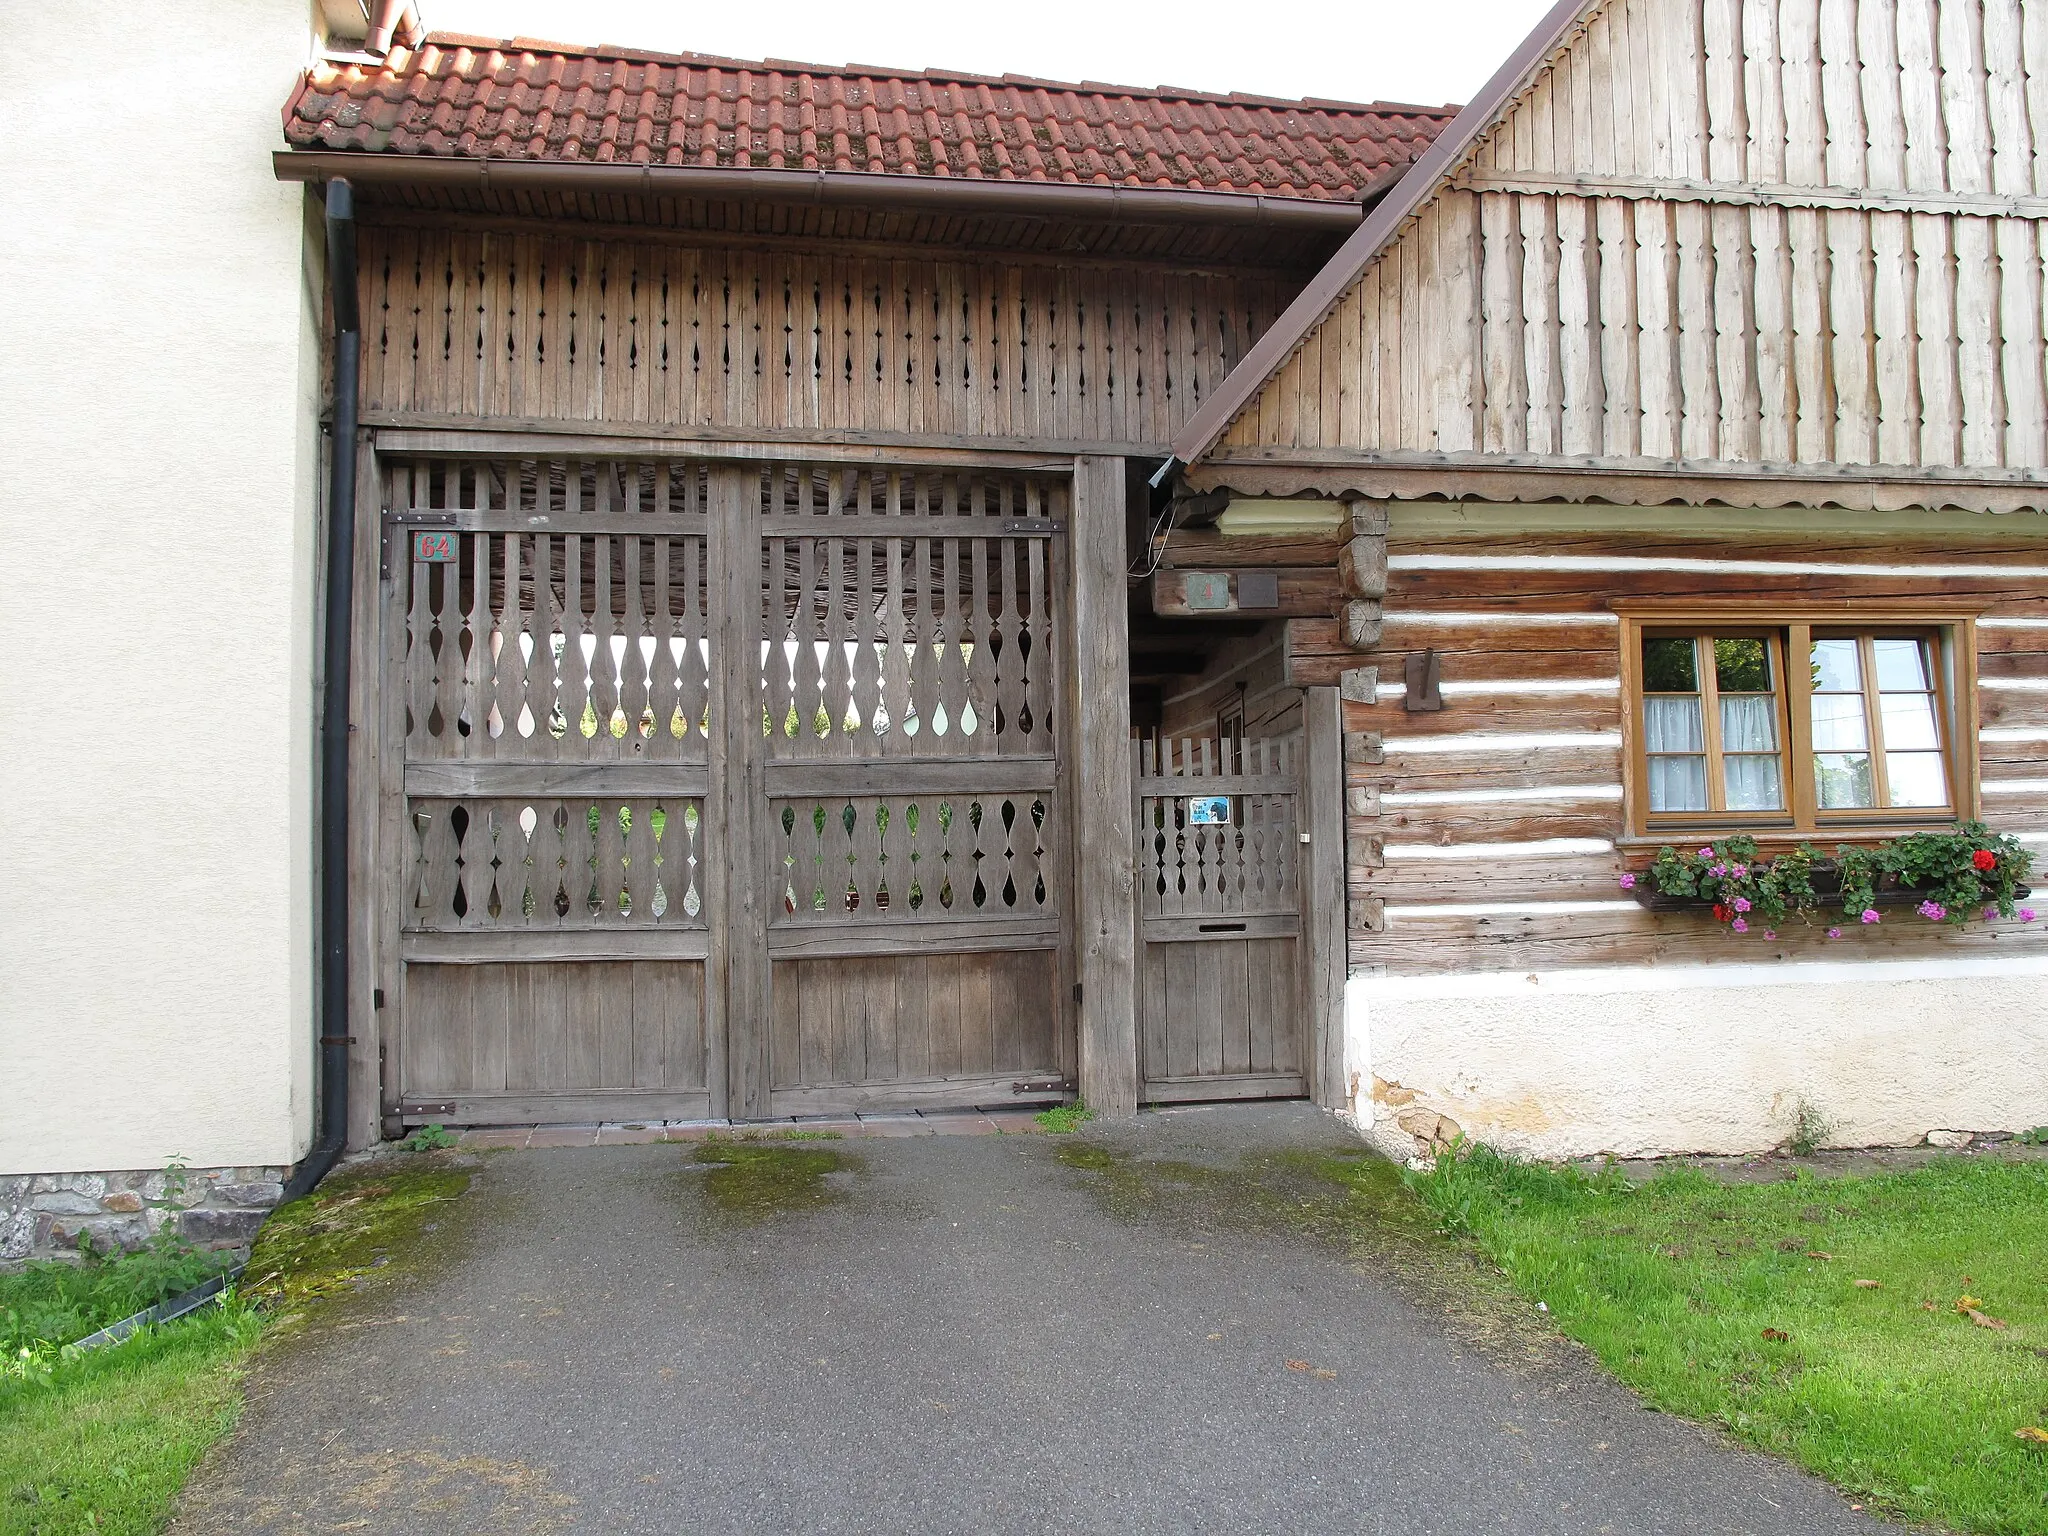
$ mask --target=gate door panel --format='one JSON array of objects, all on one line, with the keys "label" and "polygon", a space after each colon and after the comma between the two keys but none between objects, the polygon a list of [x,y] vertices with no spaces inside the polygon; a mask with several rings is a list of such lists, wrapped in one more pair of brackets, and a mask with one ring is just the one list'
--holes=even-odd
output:
[{"label": "gate door panel", "polygon": [[765,881],[770,978],[769,1099],[773,1114],[1022,1102],[1061,1097],[1074,1067],[1065,938],[1067,813],[1058,785],[1064,480],[984,470],[894,470],[775,466],[761,476],[762,716],[766,737]]},{"label": "gate door panel", "polygon": [[1138,979],[1141,1097],[1149,1102],[1297,1096],[1306,1092],[1301,1017],[1302,969],[1299,861],[1299,746],[1293,739],[1249,740],[1198,738],[1134,743],[1140,967]]},{"label": "gate door panel", "polygon": [[715,729],[707,681],[718,661],[708,639],[701,465],[421,460],[386,465],[385,743],[403,742],[402,761],[385,767],[386,934],[401,960],[387,1088],[405,1122],[487,1123],[701,1117],[710,1111],[704,969],[714,896],[705,874],[707,751]]}]

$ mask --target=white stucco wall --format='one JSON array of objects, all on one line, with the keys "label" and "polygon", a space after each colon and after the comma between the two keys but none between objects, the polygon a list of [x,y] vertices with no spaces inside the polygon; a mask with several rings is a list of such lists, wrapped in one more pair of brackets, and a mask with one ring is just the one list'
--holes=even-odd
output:
[{"label": "white stucco wall", "polygon": [[132,1169],[180,1156],[197,1166],[291,1162],[311,1139],[312,829],[317,342],[317,271],[308,272],[302,190],[271,177],[282,105],[311,48],[306,0],[210,0],[206,5],[49,5],[0,0],[0,604],[0,1173]]},{"label": "white stucco wall", "polygon": [[1448,1116],[1469,1139],[1537,1157],[1750,1152],[1782,1144],[1807,1104],[1826,1125],[1825,1145],[1912,1145],[1933,1129],[2017,1131],[2048,1123],[2048,955],[2022,958],[1597,969],[1351,979],[1347,989],[1347,1062],[1358,1123],[1386,1152],[1404,1157],[1416,1153],[1417,1110]]}]

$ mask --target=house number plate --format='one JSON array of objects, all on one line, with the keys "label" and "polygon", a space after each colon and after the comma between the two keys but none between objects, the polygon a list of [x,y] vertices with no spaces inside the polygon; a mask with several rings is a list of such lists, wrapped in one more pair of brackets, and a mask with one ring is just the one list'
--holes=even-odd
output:
[{"label": "house number plate", "polygon": [[1227,573],[1203,572],[1187,572],[1182,579],[1185,605],[1192,610],[1227,610],[1231,607],[1230,580]]},{"label": "house number plate", "polygon": [[423,563],[452,563],[455,559],[455,535],[449,531],[427,530],[415,530],[413,534],[413,560]]}]

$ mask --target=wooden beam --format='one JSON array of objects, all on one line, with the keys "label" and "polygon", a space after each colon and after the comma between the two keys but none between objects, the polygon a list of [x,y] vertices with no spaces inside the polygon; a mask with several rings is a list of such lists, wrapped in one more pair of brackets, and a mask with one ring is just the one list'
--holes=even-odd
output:
[{"label": "wooden beam", "polygon": [[1311,1091],[1317,1103],[1336,1111],[1351,1108],[1351,1095],[1345,1063],[1345,984],[1348,970],[1345,935],[1345,780],[1342,705],[1336,688],[1314,687],[1305,690],[1303,701],[1302,827],[1310,837],[1302,863],[1304,1003]]},{"label": "wooden beam", "polygon": [[[1267,568],[1255,574],[1277,578],[1277,604],[1269,607],[1243,607],[1240,602],[1244,572],[1232,571],[1192,572],[1185,569],[1162,569],[1152,574],[1149,591],[1152,611],[1161,616],[1196,619],[1215,617],[1330,617],[1342,606],[1345,598],[1335,565],[1297,568]],[[1228,584],[1222,606],[1198,606],[1199,599],[1191,602],[1190,576],[1220,576]]]},{"label": "wooden beam", "polygon": [[1125,598],[1125,465],[1119,457],[1085,456],[1076,459],[1070,539],[1075,639],[1068,751],[1073,770],[1074,909],[1079,1017],[1080,1086],[1083,1099],[1099,1116],[1120,1117],[1135,1114],[1138,1098],[1135,1005],[1136,926],[1130,752],[1129,626]]},{"label": "wooden beam", "polygon": [[707,501],[710,513],[709,570],[719,574],[712,655],[718,659],[712,715],[722,730],[722,751],[712,752],[706,812],[715,819],[705,840],[707,885],[718,905],[707,916],[712,943],[706,976],[707,1072],[713,1117],[753,1120],[770,1116],[770,1034],[771,978],[767,947],[765,738],[761,729],[757,656],[762,638],[762,568],[758,472],[720,466],[710,471]]}]

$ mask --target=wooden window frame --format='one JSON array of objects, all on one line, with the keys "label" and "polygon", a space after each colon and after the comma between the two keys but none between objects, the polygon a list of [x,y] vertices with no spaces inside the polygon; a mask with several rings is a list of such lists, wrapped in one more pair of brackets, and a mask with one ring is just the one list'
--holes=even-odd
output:
[{"label": "wooden window frame", "polygon": [[[1611,602],[1619,621],[1625,844],[1658,845],[1678,839],[1747,833],[1766,845],[1871,841],[1903,831],[1945,827],[1979,816],[1976,610],[1819,601],[1807,604],[1705,605],[1644,600]],[[1650,812],[1643,718],[1642,643],[1647,636],[1767,635],[1774,638],[1787,807],[1783,812]],[[1864,698],[1877,797],[1888,800],[1881,717],[1870,639],[1914,636],[1934,640],[1936,715],[1952,805],[1943,808],[1890,806],[1822,811],[1814,781],[1810,666],[1795,665],[1794,658],[1808,656],[1813,639],[1853,636],[1862,640]],[[1711,652],[1702,657],[1701,694],[1711,804],[1726,794],[1719,780],[1718,721],[1712,715]]]}]

